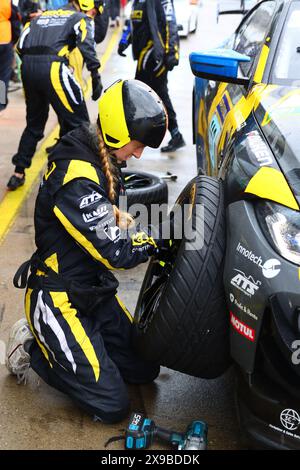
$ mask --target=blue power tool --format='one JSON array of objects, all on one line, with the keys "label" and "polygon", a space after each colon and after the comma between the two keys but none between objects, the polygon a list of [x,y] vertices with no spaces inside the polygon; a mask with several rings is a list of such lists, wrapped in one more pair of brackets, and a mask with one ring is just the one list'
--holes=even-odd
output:
[{"label": "blue power tool", "polygon": [[207,447],[207,437],[208,427],[206,423],[202,421],[193,421],[188,427],[185,433],[181,433],[164,429],[156,425],[153,420],[147,418],[141,413],[136,412],[131,415],[128,427],[125,433],[125,449],[146,449],[150,447],[156,437],[157,438],[169,443],[181,450],[205,450]]}]

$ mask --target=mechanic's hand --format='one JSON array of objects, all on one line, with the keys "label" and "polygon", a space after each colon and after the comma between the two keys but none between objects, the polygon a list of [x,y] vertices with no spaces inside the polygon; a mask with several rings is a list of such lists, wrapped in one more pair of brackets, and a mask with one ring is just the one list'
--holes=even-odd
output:
[{"label": "mechanic's hand", "polygon": [[166,67],[168,71],[172,71],[174,67],[178,65],[179,61],[178,60],[175,56],[176,55],[167,55],[164,62]]},{"label": "mechanic's hand", "polygon": [[31,13],[29,15],[29,19],[31,20],[41,15],[42,14],[42,10],[38,9],[37,12]]},{"label": "mechanic's hand", "polygon": [[118,54],[123,57],[126,57],[126,54],[124,52],[127,48],[127,44],[120,42],[118,48]]},{"label": "mechanic's hand", "polygon": [[92,95],[92,99],[93,101],[97,101],[100,97],[103,89],[103,87],[100,74],[99,75],[98,71],[96,71],[92,73],[92,91],[93,89]]}]

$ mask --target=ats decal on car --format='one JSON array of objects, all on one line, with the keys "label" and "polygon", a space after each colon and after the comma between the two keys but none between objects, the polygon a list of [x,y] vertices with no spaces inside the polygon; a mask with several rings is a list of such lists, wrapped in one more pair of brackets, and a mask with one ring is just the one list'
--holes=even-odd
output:
[{"label": "ats decal on car", "polygon": [[259,256],[258,256],[250,250],[247,249],[240,244],[242,243],[238,243],[236,250],[243,256],[253,263],[260,267],[262,269],[262,273],[264,277],[269,279],[274,278],[280,273],[280,269],[281,263],[278,259],[269,259],[263,263],[263,259]]},{"label": "ats decal on car", "polygon": [[230,293],[229,298],[230,298],[230,302],[240,310],[241,312],[245,313],[255,320],[256,320],[257,322],[258,318],[254,313],[253,314],[249,307],[244,305],[236,299],[233,293]]},{"label": "ats decal on car", "polygon": [[261,284],[261,281],[257,280],[256,282],[254,279],[251,275],[247,277],[245,273],[240,270],[236,269],[235,270],[238,274],[234,276],[231,280],[231,284],[241,291],[249,297],[251,298],[258,291]]},{"label": "ats decal on car", "polygon": [[91,205],[99,201],[102,197],[98,192],[94,191],[91,194],[83,196],[81,199],[80,205],[80,209],[82,209]]},{"label": "ats decal on car", "polygon": [[241,321],[231,312],[230,313],[230,320],[231,324],[238,333],[245,337],[249,340],[254,342],[255,340],[255,330],[247,325]]}]

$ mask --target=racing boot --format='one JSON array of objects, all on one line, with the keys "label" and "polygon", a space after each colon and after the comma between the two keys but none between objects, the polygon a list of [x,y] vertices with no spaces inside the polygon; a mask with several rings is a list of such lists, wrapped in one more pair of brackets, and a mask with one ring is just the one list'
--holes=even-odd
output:
[{"label": "racing boot", "polygon": [[7,368],[10,373],[17,376],[18,385],[23,382],[26,383],[26,379],[28,371],[30,367],[30,356],[28,352],[34,338],[27,321],[24,317],[15,323],[11,329],[8,343],[6,353],[6,359],[5,363]]},{"label": "racing boot", "polygon": [[182,147],[186,145],[182,135],[179,131],[175,136],[171,138],[171,139],[167,145],[161,148],[161,152],[165,153],[168,152],[173,152]]},{"label": "racing boot", "polygon": [[12,191],[13,191],[20,187],[24,185],[25,181],[25,173],[21,174],[22,173],[18,173],[19,177],[15,174],[12,175],[9,180],[7,184],[7,188]]}]

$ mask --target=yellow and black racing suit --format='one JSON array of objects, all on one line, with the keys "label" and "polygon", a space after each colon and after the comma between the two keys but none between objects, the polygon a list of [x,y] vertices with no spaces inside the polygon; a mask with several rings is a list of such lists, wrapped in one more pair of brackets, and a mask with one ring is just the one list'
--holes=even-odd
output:
[{"label": "yellow and black racing suit", "polygon": [[51,162],[39,190],[35,211],[35,235],[37,251],[33,258],[37,257],[43,264],[32,261],[31,274],[28,281],[25,304],[27,318],[36,340],[30,350],[32,367],[47,383],[68,395],[89,413],[106,422],[114,422],[124,418],[128,408],[128,397],[125,383],[145,383],[154,380],[159,372],[159,365],[141,360],[133,351],[131,340],[133,318],[116,293],[117,283],[110,270],[131,268],[146,261],[159,243],[144,232],[138,232],[124,238],[120,229],[116,224],[107,195],[107,183],[100,166],[96,148],[91,142],[88,126],[82,126],[64,136],[51,155]]},{"label": "yellow and black racing suit", "polygon": [[80,51],[88,69],[92,74],[97,72],[100,64],[95,51],[94,34],[94,25],[93,20],[83,13],[76,10],[69,6],[66,7],[58,10],[46,11],[40,16],[25,25],[16,49],[22,60],[21,74],[25,93],[27,114],[27,125],[21,137],[17,154],[13,157],[12,161],[20,170],[29,167],[38,142],[43,136],[44,130],[48,117],[50,103],[56,113],[60,126],[60,137],[85,122],[90,122],[82,90],[68,65],[68,55],[76,46]]},{"label": "yellow and black racing suit", "polygon": [[124,31],[120,44],[125,44],[123,49],[132,42],[133,58],[138,61],[135,78],[144,82],[154,89],[163,101],[167,109],[169,120],[169,131],[177,128],[176,114],[169,96],[167,75],[168,71],[178,64],[179,60],[179,40],[173,0],[133,0],[130,21],[128,25],[128,29]]}]

